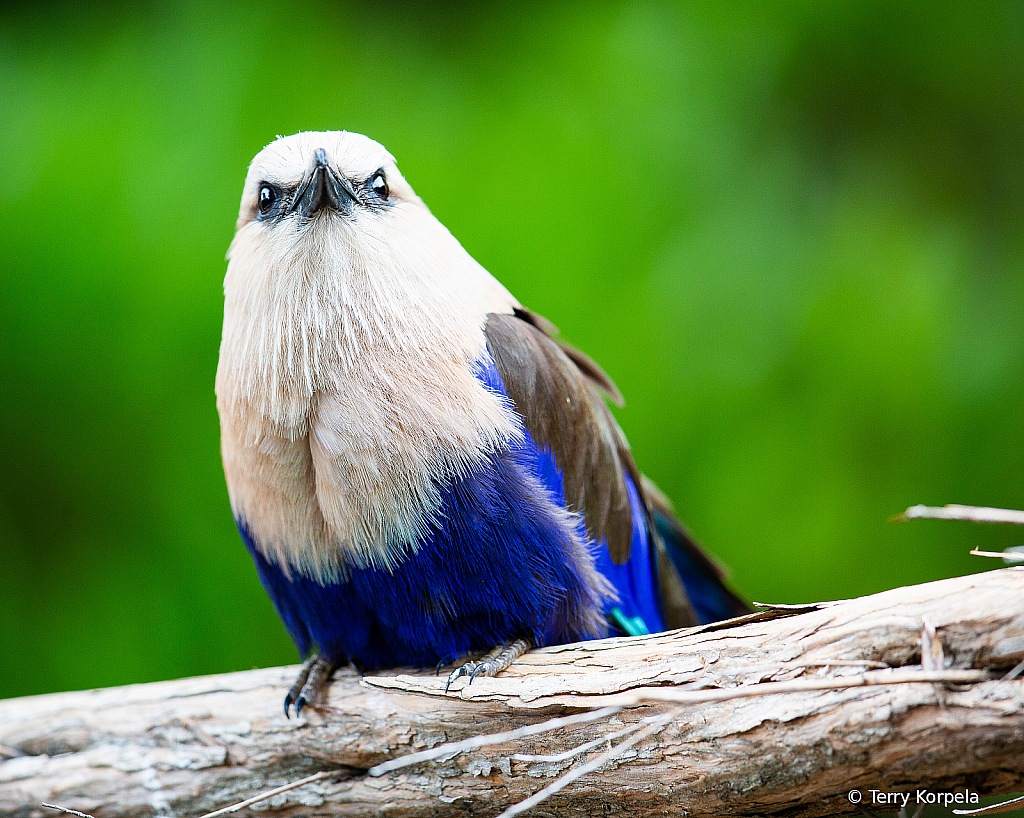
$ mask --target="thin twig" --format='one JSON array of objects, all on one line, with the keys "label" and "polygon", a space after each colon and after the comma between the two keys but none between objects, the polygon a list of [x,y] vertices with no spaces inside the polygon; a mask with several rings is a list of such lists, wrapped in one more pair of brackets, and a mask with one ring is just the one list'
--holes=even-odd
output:
[{"label": "thin twig", "polygon": [[893,522],[903,522],[915,519],[927,519],[958,520],[989,523],[1004,523],[1020,525],[1024,525],[1024,511],[1007,509],[950,504],[942,507],[930,507],[923,505],[910,506],[906,511],[889,518]]},{"label": "thin twig", "polygon": [[532,808],[582,776],[599,769],[622,754],[631,747],[646,738],[661,730],[678,712],[670,712],[655,719],[648,727],[591,761],[573,768],[554,782],[535,793],[528,798],[510,807],[501,814],[498,818],[510,818]]},{"label": "thin twig", "polygon": [[42,807],[47,808],[68,814],[76,816],[79,818],[93,818],[93,816],[87,814],[73,809],[47,803],[41,803]]},{"label": "thin twig", "polygon": [[325,778],[338,773],[334,771],[321,771],[304,778],[267,791],[261,794],[224,808],[205,814],[199,818],[210,818],[234,812],[279,794]]},{"label": "thin twig", "polygon": [[875,660],[853,660],[831,659],[822,659],[820,660],[794,660],[781,663],[781,667],[784,669],[792,667],[865,667],[883,669],[891,667],[888,663]]},{"label": "thin twig", "polygon": [[479,736],[462,741],[443,744],[428,750],[410,754],[384,762],[369,769],[368,774],[375,777],[392,771],[446,756],[473,750],[485,746],[504,743],[524,737],[551,731],[578,724],[596,721],[611,715],[623,709],[617,705],[570,716],[553,718],[546,721],[501,733]]},{"label": "thin twig", "polygon": [[1016,678],[1024,671],[1024,660],[1022,660],[1001,679],[1001,681],[1010,681]]},{"label": "thin twig", "polygon": [[643,728],[647,724],[659,717],[648,717],[614,732],[585,743],[559,754],[551,755],[513,754],[510,759],[525,762],[547,762],[552,763],[570,760],[579,755],[606,743]]},{"label": "thin twig", "polygon": [[1024,795],[1005,801],[972,810],[965,810],[955,809],[951,811],[957,815],[984,815],[993,814],[1011,811],[1017,809],[1016,805],[1024,801]]},{"label": "thin twig", "polygon": [[1024,553],[1012,551],[996,552],[983,551],[976,549],[972,549],[969,553],[977,556],[1002,559],[1008,562],[1024,562]]},{"label": "thin twig", "polygon": [[615,694],[606,698],[620,706],[631,706],[647,701],[661,701],[688,704],[700,704],[774,694],[795,693],[816,690],[830,690],[879,685],[945,682],[956,684],[970,684],[989,680],[994,677],[986,670],[950,670],[926,672],[913,670],[909,671],[868,671],[858,676],[818,679],[802,679],[780,682],[754,683],[733,688],[692,691],[676,690],[669,688],[647,688],[622,694]]}]

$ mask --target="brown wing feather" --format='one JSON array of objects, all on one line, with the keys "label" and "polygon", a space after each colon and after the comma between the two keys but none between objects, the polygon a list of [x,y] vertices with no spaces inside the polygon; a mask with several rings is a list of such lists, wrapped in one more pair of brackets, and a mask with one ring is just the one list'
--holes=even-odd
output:
[{"label": "brown wing feather", "polygon": [[519,318],[534,326],[559,346],[582,373],[594,384],[617,406],[624,406],[624,399],[614,382],[595,361],[581,351],[562,340],[558,337],[559,331],[557,326],[543,316],[523,308],[516,308],[513,313]]},{"label": "brown wing feather", "polygon": [[602,398],[602,394],[621,402],[621,396],[611,379],[589,358],[556,337],[558,329],[543,317],[519,308],[512,314],[489,314],[485,327],[488,346],[504,385],[535,442],[551,449],[562,472],[568,507],[583,514],[589,536],[599,542],[604,535],[613,561],[620,565],[629,558],[632,534],[632,513],[624,476],[629,475],[637,491],[657,558],[659,593],[666,627],[673,628],[696,625],[698,621],[681,578],[658,531],[661,524],[672,546],[690,553],[702,567],[708,579],[723,586],[734,616],[749,611],[749,606],[724,585],[724,570],[701,548],[675,516],[667,499],[652,482],[639,472],[625,437]]},{"label": "brown wing feather", "polygon": [[589,536],[598,541],[605,538],[614,563],[621,564],[628,559],[631,545],[632,517],[624,475],[629,474],[640,492],[640,479],[626,440],[599,393],[603,391],[615,396],[619,393],[610,379],[590,359],[554,340],[543,330],[554,327],[533,313],[518,310],[516,315],[489,314],[485,328],[489,349],[512,401],[537,443],[550,448],[562,472],[567,505],[583,515]]}]

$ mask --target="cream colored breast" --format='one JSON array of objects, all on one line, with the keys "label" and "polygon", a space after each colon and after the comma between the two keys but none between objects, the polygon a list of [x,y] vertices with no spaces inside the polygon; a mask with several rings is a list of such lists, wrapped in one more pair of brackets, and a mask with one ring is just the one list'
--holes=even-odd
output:
[{"label": "cream colored breast", "polygon": [[517,303],[422,206],[403,205],[342,230],[330,222],[301,236],[275,234],[256,224],[242,227],[233,244],[225,288],[225,322],[217,384],[224,463],[233,510],[247,525],[261,552],[282,566],[322,580],[339,579],[352,566],[391,566],[418,541],[441,504],[438,488],[481,463],[487,455],[521,434],[518,421],[506,403],[485,389],[472,373],[471,364],[486,353],[482,326],[489,311],[509,312]]}]

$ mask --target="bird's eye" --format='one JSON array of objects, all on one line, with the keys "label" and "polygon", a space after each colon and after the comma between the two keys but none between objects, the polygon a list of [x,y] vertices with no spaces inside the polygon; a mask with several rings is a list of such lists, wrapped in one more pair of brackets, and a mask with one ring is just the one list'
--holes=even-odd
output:
[{"label": "bird's eye", "polygon": [[378,172],[370,179],[370,185],[372,192],[381,199],[387,199],[389,195],[389,188],[383,173]]},{"label": "bird's eye", "polygon": [[259,187],[258,200],[259,210],[261,214],[267,214],[271,209],[278,199],[278,192],[274,187],[268,184],[264,184]]}]

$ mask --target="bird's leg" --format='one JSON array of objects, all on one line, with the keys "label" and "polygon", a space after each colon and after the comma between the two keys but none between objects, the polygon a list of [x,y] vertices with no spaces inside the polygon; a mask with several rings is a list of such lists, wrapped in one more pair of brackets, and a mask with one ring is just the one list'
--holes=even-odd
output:
[{"label": "bird's leg", "polygon": [[294,683],[286,695],[284,703],[284,710],[286,717],[290,718],[290,708],[292,703],[296,701],[308,679],[313,664],[317,662],[319,658],[318,654],[313,654],[304,660],[297,677]]},{"label": "bird's leg", "polygon": [[450,674],[447,680],[445,691],[447,693],[450,686],[455,680],[463,676],[469,676],[468,684],[472,684],[473,680],[479,676],[494,676],[506,669],[525,652],[533,647],[532,641],[527,638],[517,638],[496,647],[478,661],[469,661],[458,667]]},{"label": "bird's leg", "polygon": [[290,718],[290,707],[294,701],[295,707],[295,714],[297,718],[305,706],[315,701],[326,681],[334,670],[336,665],[320,656],[315,654],[305,660],[295,682],[286,695],[284,704],[285,716]]}]

